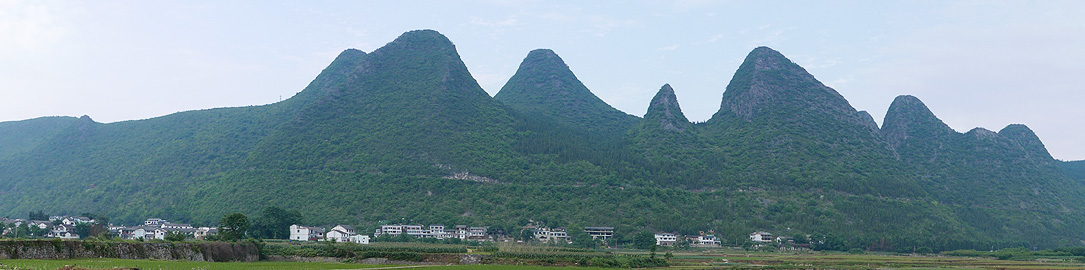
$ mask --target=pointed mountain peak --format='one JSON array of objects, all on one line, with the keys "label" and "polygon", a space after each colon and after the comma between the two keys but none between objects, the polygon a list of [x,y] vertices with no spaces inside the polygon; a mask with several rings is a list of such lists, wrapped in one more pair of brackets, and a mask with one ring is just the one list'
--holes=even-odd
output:
[{"label": "pointed mountain peak", "polygon": [[395,39],[391,43],[420,43],[424,44],[426,43],[442,45],[452,45],[452,42],[446,37],[437,31],[428,29],[424,29],[420,30],[414,30],[406,32]]},{"label": "pointed mountain peak", "polygon": [[653,125],[658,122],[661,129],[681,132],[687,130],[690,124],[682,112],[673,89],[669,84],[664,84],[652,100],[649,106],[646,114],[644,118],[646,124]]},{"label": "pointed mountain peak", "polygon": [[858,113],[863,120],[863,124],[869,128],[875,130],[879,129],[877,124],[872,115],[868,112],[864,110],[865,111],[859,111]]},{"label": "pointed mountain peak", "polygon": [[1051,159],[1050,155],[1046,148],[1038,136],[1028,127],[1022,124],[1012,124],[1007,126],[998,132],[998,135],[1011,141],[1019,145],[1031,156],[1038,156],[1042,158]]},{"label": "pointed mountain peak", "polygon": [[404,55],[396,58],[407,57],[411,55],[431,56],[435,53],[439,53],[448,56],[454,56],[458,59],[458,54],[454,45],[448,38],[436,31],[435,30],[415,30],[404,33],[391,42],[371,53],[373,55],[383,55],[391,53]]},{"label": "pointed mountain peak", "polygon": [[363,57],[366,53],[360,50],[352,48],[350,48],[341,52],[333,61],[333,63],[339,61],[348,61],[359,58]]},{"label": "pointed mountain peak", "polygon": [[902,95],[895,98],[888,110],[883,122],[882,131],[890,142],[893,147],[898,147],[907,139],[911,137],[917,137],[930,138],[943,136],[954,132],[951,128],[934,115],[918,98],[908,95]]},{"label": "pointed mountain peak", "polygon": [[834,90],[824,85],[801,67],[774,50],[767,47],[758,47],[749,53],[729,83],[723,96],[718,116],[732,114],[746,121],[751,121],[759,116],[774,114],[781,111],[805,110],[804,115],[811,113],[824,115],[858,125],[866,125],[866,123],[846,99]]},{"label": "pointed mountain peak", "polygon": [[339,54],[313,81],[295,96],[283,102],[289,106],[304,106],[304,105],[338,93],[342,90],[341,86],[360,64],[367,53],[356,49],[346,49]]},{"label": "pointed mountain peak", "polygon": [[566,65],[563,61],[556,53],[549,49],[536,49],[529,52],[524,62],[549,61],[556,61],[562,65]]},{"label": "pointed mountain peak", "polygon": [[494,98],[519,111],[541,114],[559,121],[590,129],[612,131],[620,131],[632,126],[636,121],[636,117],[620,111],[612,107],[593,94],[573,73],[560,57],[549,49],[538,49],[530,52],[520,65],[517,71],[494,97]]},{"label": "pointed mountain peak", "polygon": [[753,68],[759,70],[779,70],[800,67],[791,61],[779,52],[768,47],[762,46],[756,48],[749,53],[745,61],[751,61],[754,63]]}]

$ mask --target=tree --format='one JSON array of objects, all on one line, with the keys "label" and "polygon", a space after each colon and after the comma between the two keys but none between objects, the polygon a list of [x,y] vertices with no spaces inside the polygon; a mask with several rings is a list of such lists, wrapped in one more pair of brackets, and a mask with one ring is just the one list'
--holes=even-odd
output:
[{"label": "tree", "polygon": [[29,220],[49,220],[49,216],[46,214],[41,210],[40,210],[36,212],[33,211],[29,212],[28,219]]},{"label": "tree", "polygon": [[226,241],[239,240],[245,238],[245,233],[250,227],[249,219],[243,214],[235,212],[224,216],[220,221],[219,230],[220,239]]},{"label": "tree", "polygon": [[650,231],[642,231],[634,236],[633,243],[634,247],[638,249],[649,249],[655,246],[656,242],[654,234]]},{"label": "tree", "polygon": [[170,232],[165,235],[164,239],[168,241],[174,242],[178,242],[182,241],[186,238],[185,234],[180,233],[176,232]]},{"label": "tree", "polygon": [[86,238],[90,236],[90,232],[92,224],[84,223],[79,223],[75,224],[74,228],[74,232],[81,238]]},{"label": "tree", "polygon": [[257,238],[280,239],[287,239],[289,236],[289,226],[301,223],[302,217],[301,213],[296,210],[286,210],[272,206],[266,208],[260,213],[261,215],[253,220],[252,231],[252,236]]},{"label": "tree", "polygon": [[519,237],[519,239],[525,242],[530,242],[534,240],[535,240],[534,235],[534,231],[532,230],[521,230]]},{"label": "tree", "polygon": [[593,249],[599,246],[597,241],[596,241],[579,226],[570,226],[568,232],[571,237],[573,244],[573,246],[583,248],[589,248]]}]

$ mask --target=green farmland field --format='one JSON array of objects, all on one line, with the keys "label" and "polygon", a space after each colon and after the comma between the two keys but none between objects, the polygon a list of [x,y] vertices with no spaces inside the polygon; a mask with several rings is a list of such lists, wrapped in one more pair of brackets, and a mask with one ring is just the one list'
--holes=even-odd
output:
[{"label": "green farmland field", "polygon": [[[765,253],[719,252],[708,251],[704,252],[677,252],[669,261],[671,266],[657,269],[910,269],[996,269],[1021,270],[1044,269],[1076,269],[1085,270],[1085,263],[1081,263],[1081,258],[1049,258],[1025,261],[1003,260],[987,258],[944,256],[917,256],[878,254],[811,253]],[[549,270],[553,269],[584,270],[615,269],[568,266],[502,265],[376,265],[349,263],[319,262],[206,262],[104,259],[47,260],[14,259],[16,260],[0,260],[0,269],[56,269],[66,266],[72,266],[90,269],[137,268],[146,270],[169,269],[371,269],[403,269],[420,270],[433,269],[456,270],[496,270],[501,269],[524,270]]]}]

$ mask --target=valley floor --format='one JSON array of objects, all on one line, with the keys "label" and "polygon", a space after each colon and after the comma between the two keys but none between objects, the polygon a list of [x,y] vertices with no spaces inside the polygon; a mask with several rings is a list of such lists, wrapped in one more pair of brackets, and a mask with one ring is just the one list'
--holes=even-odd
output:
[{"label": "valley floor", "polygon": [[[1054,258],[1026,261],[998,260],[991,258],[981,258],[942,256],[916,256],[826,253],[795,254],[791,253],[745,253],[733,252],[723,253],[711,252],[678,252],[669,260],[672,266],[659,269],[1019,269],[1023,270],[1040,269],[1085,269],[1085,263],[1073,258]],[[13,259],[15,260],[0,260],[0,269],[60,269],[67,266],[78,267],[69,269],[110,269],[114,268],[165,269],[405,269],[420,270],[433,269],[456,270],[477,270],[504,269],[533,270],[567,269],[590,270],[607,268],[597,268],[566,266],[492,265],[376,265],[349,263],[319,262],[252,262],[248,263],[232,262],[203,262],[107,259],[43,260]]]}]

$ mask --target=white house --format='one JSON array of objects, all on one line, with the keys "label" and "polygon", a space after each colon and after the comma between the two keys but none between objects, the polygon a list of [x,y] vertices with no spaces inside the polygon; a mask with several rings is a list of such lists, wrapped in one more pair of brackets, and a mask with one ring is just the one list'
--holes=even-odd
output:
[{"label": "white house", "polygon": [[349,241],[349,237],[353,235],[355,235],[342,230],[334,229],[327,231],[325,239],[328,241],[341,242],[345,242]]},{"label": "white house", "polygon": [[302,226],[295,224],[290,226],[290,240],[299,241],[316,241],[325,238],[325,230],[322,228]]},{"label": "white house", "polygon": [[614,227],[584,227],[584,231],[591,236],[593,240],[600,239],[605,241],[613,236],[614,232]]},{"label": "white house", "polygon": [[401,225],[383,225],[378,229],[376,230],[375,235],[388,234],[391,236],[397,236],[402,233],[403,233],[403,226]]},{"label": "white house", "polygon": [[677,242],[677,238],[676,234],[672,233],[658,233],[653,235],[656,240],[656,245],[665,246],[672,246]]},{"label": "white house", "polygon": [[171,229],[194,229],[194,227],[189,224],[175,223],[165,222],[163,223],[162,223],[160,227],[162,228]]},{"label": "white house", "polygon": [[424,237],[427,232],[429,231],[423,230],[423,225],[402,225],[402,229],[404,233],[408,234],[408,235],[420,238]]},{"label": "white house", "polygon": [[771,233],[760,231],[752,233],[751,232],[750,237],[751,241],[756,242],[772,242],[773,240],[773,236]]},{"label": "white house", "polygon": [[429,228],[427,237],[432,238],[443,239],[448,237],[445,233],[445,226],[443,225],[430,225]]},{"label": "white house", "polygon": [[717,247],[721,245],[721,241],[716,237],[713,235],[702,235],[697,237],[697,243],[699,246],[706,247]]},{"label": "white house", "polygon": [[348,240],[351,242],[361,244],[369,244],[370,239],[368,235],[360,235],[357,234],[350,236]]},{"label": "white house", "polygon": [[145,226],[159,227],[163,224],[168,222],[167,221],[163,219],[157,218],[152,218],[145,220],[144,225]]},{"label": "white house", "polygon": [[482,240],[487,238],[487,235],[488,227],[469,227],[467,233],[467,239],[476,240]]},{"label": "white house", "polygon": [[552,229],[545,227],[532,229],[534,237],[541,242],[568,242],[568,234],[566,230],[562,228],[556,228]]},{"label": "white house", "polygon": [[351,242],[361,244],[369,244],[369,236],[356,234],[354,228],[348,225],[337,225],[328,231],[325,238],[329,241],[342,242]]},{"label": "white house", "polygon": [[356,230],[352,226],[346,225],[338,225],[334,227],[330,230],[337,230],[345,232],[349,234],[356,234]]},{"label": "white house", "polygon": [[95,221],[94,220],[87,217],[64,217],[60,219],[59,219],[62,224],[67,225],[72,225],[88,223],[92,223]]},{"label": "white house", "polygon": [[130,234],[130,239],[144,239],[146,240],[155,239],[155,230],[160,228],[149,227],[147,226],[141,226],[134,229]]},{"label": "white house", "polygon": [[197,239],[203,239],[211,235],[216,235],[218,231],[217,228],[211,227],[200,227],[198,228],[197,228],[194,234],[194,238]]}]

